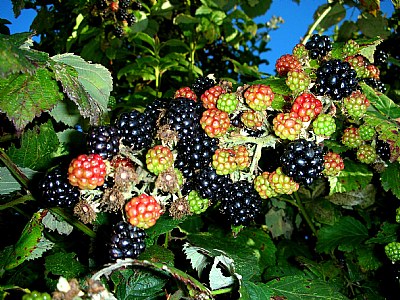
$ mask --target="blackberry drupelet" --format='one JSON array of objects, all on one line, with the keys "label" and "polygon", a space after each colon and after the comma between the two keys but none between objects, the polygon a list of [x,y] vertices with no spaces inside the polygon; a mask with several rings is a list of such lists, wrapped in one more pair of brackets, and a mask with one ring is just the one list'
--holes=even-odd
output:
[{"label": "blackberry drupelet", "polygon": [[310,58],[315,59],[319,58],[320,57],[325,57],[332,49],[332,45],[331,41],[329,37],[325,35],[314,34],[306,44],[305,47],[308,51]]},{"label": "blackberry drupelet", "polygon": [[307,141],[304,139],[300,139],[289,143],[280,159],[283,173],[293,178],[295,182],[302,183],[309,186],[314,180],[322,175],[324,164],[323,149],[312,141]]},{"label": "blackberry drupelet", "polygon": [[142,8],[142,4],[140,2],[136,1],[135,1],[133,2],[132,2],[131,6],[132,10],[141,10]]},{"label": "blackberry drupelet", "polygon": [[128,26],[131,26],[136,23],[136,18],[133,14],[129,14],[126,19],[126,20],[128,24]]},{"label": "blackberry drupelet", "polygon": [[384,161],[388,161],[390,159],[391,155],[390,144],[385,141],[378,139],[376,141],[376,152],[379,157]]},{"label": "blackberry drupelet", "polygon": [[241,226],[239,225],[247,226],[257,217],[261,210],[262,203],[262,199],[254,188],[252,184],[246,180],[241,180],[230,185],[225,192],[228,196],[227,198],[222,201],[221,209],[222,213],[226,216],[231,225],[236,226]]},{"label": "blackberry drupelet", "polygon": [[374,64],[378,66],[382,66],[386,64],[389,56],[388,55],[385,51],[381,49],[377,49],[374,53]]},{"label": "blackberry drupelet", "polygon": [[124,113],[120,115],[116,122],[116,127],[120,130],[121,140],[122,144],[135,150],[139,150],[150,147],[155,133],[155,127],[151,119],[147,119],[145,114],[140,112],[133,110],[129,113]]},{"label": "blackberry drupelet", "polygon": [[106,0],[102,0],[98,1],[98,7],[101,9],[105,9],[109,6],[108,5]]},{"label": "blackberry drupelet", "polygon": [[337,59],[333,59],[325,62],[317,69],[316,74],[316,80],[314,85],[311,90],[315,95],[321,96],[326,95],[330,96],[334,100],[339,100],[350,95],[353,91],[357,89],[358,85],[357,74],[355,70],[351,68],[350,64]]},{"label": "blackberry drupelet", "polygon": [[109,251],[109,257],[112,262],[118,259],[132,258],[136,258],[144,251],[146,246],[145,241],[146,234],[144,230],[140,228],[133,226],[125,221],[121,221],[114,226]]},{"label": "blackberry drupelet", "polygon": [[50,206],[71,207],[77,203],[79,199],[80,195],[79,189],[71,185],[68,181],[67,171],[60,167],[56,167],[56,168],[48,172],[44,177],[39,184],[39,190],[41,194],[41,200]]},{"label": "blackberry drupelet", "polygon": [[191,87],[192,89],[196,94],[199,99],[203,93],[212,87],[216,85],[216,83],[214,79],[207,77],[205,77],[199,76],[192,85]]},{"label": "blackberry drupelet", "polygon": [[106,126],[102,126],[94,127],[89,131],[87,138],[87,145],[89,153],[98,154],[104,159],[110,159],[114,156],[119,152],[119,144],[120,136],[119,131],[116,127],[112,126]]},{"label": "blackberry drupelet", "polygon": [[122,21],[123,21],[127,20],[129,15],[127,11],[125,9],[121,9],[121,8],[116,12],[116,16],[117,20]]},{"label": "blackberry drupelet", "polygon": [[384,93],[386,92],[386,87],[384,83],[379,80],[375,78],[365,78],[363,81],[368,85],[374,89],[379,92]]},{"label": "blackberry drupelet", "polygon": [[207,198],[212,201],[217,201],[226,195],[227,187],[231,182],[230,176],[222,175],[218,175],[215,170],[212,166],[208,166],[200,170],[195,179],[196,184],[195,186],[197,191],[202,198]]},{"label": "blackberry drupelet", "polygon": [[131,4],[131,0],[119,0],[119,7],[123,9],[124,9],[128,8]]},{"label": "blackberry drupelet", "polygon": [[122,27],[120,26],[116,26],[113,31],[114,35],[118,38],[119,38],[123,37],[124,33],[124,31]]},{"label": "blackberry drupelet", "polygon": [[146,119],[147,119],[151,122],[150,123],[156,126],[156,123],[158,120],[163,111],[165,111],[169,103],[169,101],[165,99],[156,99],[151,103],[147,105],[143,113]]}]

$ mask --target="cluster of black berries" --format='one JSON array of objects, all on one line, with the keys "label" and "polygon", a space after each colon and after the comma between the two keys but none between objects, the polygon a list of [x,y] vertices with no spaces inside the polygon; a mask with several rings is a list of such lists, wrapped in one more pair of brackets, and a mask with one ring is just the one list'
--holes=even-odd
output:
[{"label": "cluster of black berries", "polygon": [[391,153],[390,146],[387,142],[383,140],[377,139],[376,142],[376,152],[383,161],[387,161],[390,159]]},{"label": "cluster of black berries", "polygon": [[308,51],[310,58],[315,59],[319,58],[320,57],[325,57],[332,49],[332,45],[331,41],[329,37],[325,35],[314,34],[309,40],[306,44],[305,47]]},{"label": "cluster of black berries", "polygon": [[326,95],[330,96],[334,100],[339,100],[350,95],[354,91],[358,88],[357,72],[352,68],[348,62],[344,62],[338,59],[334,59],[325,62],[317,69],[316,74],[316,80],[314,85],[311,90],[315,95],[321,96]]},{"label": "cluster of black berries", "polygon": [[384,93],[386,92],[386,88],[385,84],[381,81],[375,78],[366,78],[362,80],[368,85],[374,89],[379,92]]},{"label": "cluster of black berries", "polygon": [[119,38],[123,36],[124,32],[123,28],[126,24],[131,27],[136,21],[136,18],[132,12],[134,10],[140,10],[142,7],[141,3],[139,2],[128,0],[116,0],[118,1],[110,0],[100,0],[97,5],[98,9],[102,10],[102,15],[107,19],[114,20],[114,27],[113,32],[115,36]]},{"label": "cluster of black berries", "polygon": [[68,180],[67,175],[67,170],[61,167],[57,167],[47,172],[39,184],[39,189],[41,192],[41,200],[48,205],[52,207],[72,207],[78,202],[80,195],[79,189],[71,185]]},{"label": "cluster of black berries", "polygon": [[145,243],[146,234],[144,230],[140,228],[133,226],[125,221],[121,221],[114,226],[109,249],[109,257],[112,262],[118,259],[132,258],[134,259],[138,257],[144,251],[146,246]]},{"label": "cluster of black berries", "polygon": [[293,178],[295,182],[302,183],[305,185],[309,185],[317,178],[321,176],[324,168],[324,164],[323,149],[312,141],[308,141],[304,139],[300,139],[289,143],[286,149],[280,159],[283,173]]}]

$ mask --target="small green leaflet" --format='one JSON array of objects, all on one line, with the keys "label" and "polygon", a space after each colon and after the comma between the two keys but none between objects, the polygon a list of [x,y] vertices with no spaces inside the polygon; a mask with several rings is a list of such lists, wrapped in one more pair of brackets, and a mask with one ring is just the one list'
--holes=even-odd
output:
[{"label": "small green leaflet", "polygon": [[357,248],[364,240],[368,238],[368,231],[366,227],[359,221],[352,217],[343,217],[337,222],[333,226],[326,225],[321,228],[318,233],[318,241],[316,246],[316,250],[321,253],[328,253],[333,250],[337,247],[343,251],[351,251]]},{"label": "small green leaflet", "polygon": [[42,222],[45,227],[52,231],[56,231],[60,234],[65,235],[69,235],[73,230],[73,226],[72,226],[68,223],[66,221],[60,220],[52,212],[48,211],[46,211],[46,215],[43,217]]},{"label": "small green leaflet", "polygon": [[260,283],[257,284],[250,281],[243,281],[239,290],[241,300],[245,300],[264,299],[270,299],[273,295],[272,289],[268,288],[266,284]]},{"label": "small green leaflet", "polygon": [[92,125],[98,124],[100,120],[107,111],[107,106],[113,86],[111,74],[103,65],[89,63],[79,56],[69,53],[52,56],[51,59],[54,63],[51,66],[55,73],[56,79],[61,82],[64,91],[72,101],[76,103],[82,116],[89,119]]},{"label": "small green leaflet", "polygon": [[40,116],[42,112],[49,110],[58,102],[62,100],[63,96],[60,92],[57,82],[53,78],[53,74],[45,68],[38,68],[35,74],[31,75],[26,73],[22,74],[15,74],[11,75],[6,78],[0,78],[0,112],[5,113],[10,120],[11,120],[18,131],[22,131],[28,123],[30,123],[36,116]]},{"label": "small green leaflet", "polygon": [[70,253],[58,252],[53,254],[46,257],[45,262],[46,271],[47,271],[55,275],[59,275],[64,277],[68,279],[76,278],[82,273],[86,270],[85,266],[80,263],[75,257],[77,255],[74,253]]},{"label": "small green leaflet", "polygon": [[295,276],[287,276],[278,278],[270,281],[264,285],[273,291],[273,296],[285,297],[285,299],[296,300],[314,300],[318,299],[323,300],[344,300],[348,299],[343,295],[335,290],[332,285],[321,280],[315,279],[310,279],[303,276],[293,275]]},{"label": "small green leaflet", "polygon": [[400,118],[400,106],[384,94],[376,94],[376,93],[371,87],[366,84],[360,81],[360,85],[364,94],[365,94],[367,98],[374,107],[380,112],[386,116],[390,118],[395,119]]},{"label": "small green leaflet", "polygon": [[35,170],[46,170],[49,166],[53,158],[53,154],[58,150],[59,145],[59,141],[52,124],[50,120],[40,126],[35,126],[32,130],[28,130],[23,133],[21,140],[21,144],[18,149],[14,144],[7,151],[8,156],[12,159],[14,163],[21,167],[29,168]]},{"label": "small green leaflet", "polygon": [[385,191],[392,191],[393,194],[399,199],[400,199],[400,164],[397,162],[395,162],[388,165],[388,166],[382,174],[381,172],[381,179],[382,187],[383,187]]},{"label": "small green leaflet", "polygon": [[[202,272],[209,262],[207,261],[210,254],[208,251],[200,247],[192,246],[188,243],[186,243],[183,248],[183,252],[185,253],[187,259],[189,259],[192,267],[198,272],[198,276],[200,277]],[[207,255],[203,254],[205,253],[209,254]]]}]

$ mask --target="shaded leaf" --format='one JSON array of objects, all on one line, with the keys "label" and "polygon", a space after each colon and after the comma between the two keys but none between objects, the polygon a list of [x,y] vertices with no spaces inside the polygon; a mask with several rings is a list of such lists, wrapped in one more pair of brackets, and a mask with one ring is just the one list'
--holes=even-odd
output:
[{"label": "shaded leaf", "polygon": [[177,220],[165,215],[162,215],[157,221],[155,225],[146,230],[147,236],[146,241],[146,245],[150,246],[154,244],[157,238],[162,234],[164,234],[177,227],[184,220]]},{"label": "shaded leaf", "polygon": [[386,192],[390,190],[399,200],[400,198],[400,184],[399,186],[400,178],[400,167],[399,163],[395,162],[396,163],[389,164],[388,166],[382,174],[381,172],[381,180],[382,186]]},{"label": "shaded leaf", "polygon": [[239,291],[240,295],[240,299],[244,300],[263,299],[270,299],[273,295],[272,289],[268,288],[266,284],[260,283],[257,284],[250,281],[243,281],[241,284]]},{"label": "shaded leaf", "polygon": [[293,231],[293,227],[292,223],[288,220],[286,219],[286,215],[285,210],[281,209],[279,209],[271,208],[265,216],[265,223],[268,227],[268,228],[271,233],[273,238],[275,238],[283,235],[288,239],[291,235]]},{"label": "shaded leaf", "polygon": [[369,184],[364,188],[359,190],[342,193],[335,193],[326,197],[328,200],[337,205],[348,207],[359,205],[362,209],[371,206],[375,202],[376,190],[375,185]]},{"label": "shaded leaf", "polygon": [[61,220],[55,215],[50,211],[47,211],[45,216],[44,216],[42,220],[42,224],[47,228],[52,231],[56,231],[60,234],[65,235],[69,235],[73,230],[73,226],[63,220]]},{"label": "shaded leaf", "polygon": [[364,83],[360,83],[363,92],[366,96],[370,102],[376,109],[387,117],[394,119],[399,118],[400,118],[400,106],[384,94],[379,93],[379,94],[376,93],[374,89],[371,88],[371,87]]},{"label": "shaded leaf", "polygon": [[359,247],[356,252],[357,253],[357,257],[360,268],[365,272],[366,271],[374,271],[378,269],[378,268],[382,266],[382,263],[376,255],[373,247]]},{"label": "shaded leaf", "polygon": [[40,127],[36,126],[31,130],[25,131],[21,138],[21,144],[18,149],[14,144],[8,149],[7,153],[14,163],[21,167],[29,168],[35,170],[44,170],[48,168],[53,157],[53,153],[57,151],[59,144],[58,138],[55,132],[51,121],[46,122],[48,123],[42,124]]},{"label": "shaded leaf", "polygon": [[341,251],[349,251],[353,250],[363,242],[368,236],[368,232],[366,227],[359,221],[351,217],[343,217],[337,222],[333,226],[326,225],[322,227],[319,231],[317,236],[318,238],[316,249],[319,253],[320,252],[328,253],[338,247]]},{"label": "shaded leaf", "polygon": [[70,253],[58,252],[53,254],[46,257],[45,260],[45,267],[47,271],[55,275],[63,276],[67,279],[77,278],[81,274],[86,270],[85,266],[80,263],[76,258],[76,253]]},{"label": "shaded leaf", "polygon": [[379,244],[388,244],[388,243],[397,241],[397,233],[400,226],[399,224],[395,224],[387,222],[384,222],[381,226],[380,230],[377,234],[376,236],[371,238],[366,241],[366,244],[370,244],[374,243]]},{"label": "shaded leaf", "polygon": [[78,124],[82,117],[76,104],[72,101],[60,101],[62,102],[58,102],[50,112],[50,114],[54,119],[55,121],[60,122],[71,127],[73,127]]},{"label": "shaded leaf", "polygon": [[[21,189],[21,185],[20,184],[10,172],[7,167],[0,167],[0,195],[3,194],[8,194]],[[25,174],[28,179],[32,179],[34,175],[38,174],[37,173],[37,172],[31,169],[27,168],[20,168],[21,171]]]},{"label": "shaded leaf", "polygon": [[[346,15],[346,11],[342,3],[337,3],[332,6],[330,10],[322,20],[319,25],[319,28],[325,29],[325,30],[329,28],[334,25],[338,24],[340,21],[344,19]],[[330,4],[326,4],[319,7],[314,15],[314,20],[318,19],[328,6]]]},{"label": "shaded leaf", "polygon": [[140,255],[138,259],[151,261],[154,262],[158,262],[163,263],[169,265],[174,265],[174,260],[175,256],[173,252],[169,249],[162,246],[157,245],[153,245],[149,247],[146,247],[146,251],[145,251]]},{"label": "shaded leaf", "polygon": [[390,32],[387,28],[387,19],[380,15],[377,15],[376,17],[371,14],[362,14],[360,18],[357,20],[357,24],[361,32],[367,37],[373,38],[378,36],[382,38],[385,38],[389,36]]},{"label": "shaded leaf", "polygon": [[321,280],[313,280],[306,278],[303,276],[287,276],[272,280],[264,285],[269,288],[273,291],[273,296],[277,296],[286,297],[286,299],[297,300],[313,300],[317,299],[330,300],[342,300],[349,299],[334,289],[332,285]]},{"label": "shaded leaf", "polygon": [[[58,102],[62,100],[62,95],[59,90],[57,83],[53,78],[51,72],[44,68],[38,68],[34,75],[24,74],[18,74],[12,75],[4,79],[0,79],[0,111],[6,113],[7,117],[11,120],[18,131],[22,131],[26,125],[32,121],[36,116],[40,116],[42,112],[49,110]],[[13,102],[9,100],[13,98]]]},{"label": "shaded leaf", "polygon": [[241,2],[241,7],[246,14],[251,18],[256,18],[254,17],[260,16],[266,13],[270,7],[270,6],[272,2],[271,0],[246,0]]}]

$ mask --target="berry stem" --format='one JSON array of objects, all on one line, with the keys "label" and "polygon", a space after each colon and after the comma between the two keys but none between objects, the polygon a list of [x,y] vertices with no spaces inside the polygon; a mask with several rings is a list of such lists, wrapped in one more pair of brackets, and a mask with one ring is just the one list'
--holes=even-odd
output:
[{"label": "berry stem", "polygon": [[297,205],[296,205],[298,208],[301,214],[304,218],[310,228],[313,233],[314,236],[317,236],[317,231],[308,214],[297,192],[295,192],[293,193],[294,197],[294,200]]},{"label": "berry stem", "polygon": [[58,207],[55,207],[48,209],[52,212],[58,215],[63,219],[73,226],[75,227],[87,235],[92,238],[96,238],[96,233],[84,224],[67,213],[62,209]]},{"label": "berry stem", "polygon": [[14,208],[16,205],[25,203],[27,201],[35,200],[35,198],[30,194],[28,194],[23,196],[4,204],[0,205],[0,211],[9,208]]},{"label": "berry stem", "polygon": [[17,165],[12,162],[12,161],[6,153],[3,148],[0,148],[0,161],[4,163],[4,164],[10,172],[19,182],[25,190],[28,190],[29,180],[23,172],[19,169]]},{"label": "berry stem", "polygon": [[321,14],[318,18],[312,25],[307,32],[302,42],[302,44],[304,44],[305,45],[309,39],[313,34],[314,31],[327,15],[330,11],[331,11],[332,7],[330,4]]}]

